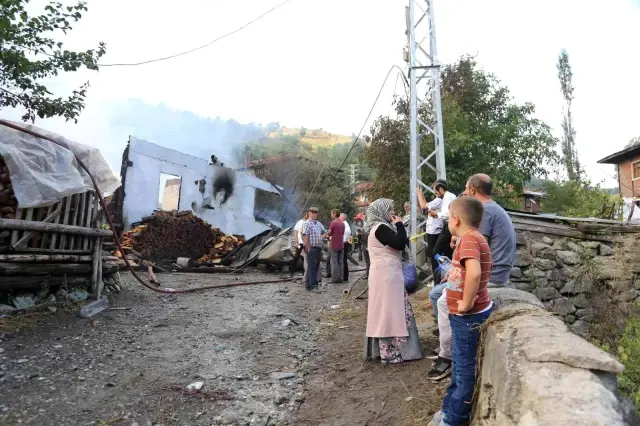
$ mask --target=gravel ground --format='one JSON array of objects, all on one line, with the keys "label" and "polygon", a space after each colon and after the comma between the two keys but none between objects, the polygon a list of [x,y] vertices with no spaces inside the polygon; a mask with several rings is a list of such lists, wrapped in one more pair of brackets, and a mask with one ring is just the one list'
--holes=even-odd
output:
[{"label": "gravel ground", "polygon": [[[144,289],[125,274],[123,292],[111,297],[110,309],[90,319],[78,318],[76,309],[27,316],[0,323],[0,425],[124,425],[128,426],[175,425],[255,425],[316,424],[339,425],[371,424],[404,425],[409,417],[428,416],[439,403],[442,386],[427,385],[424,381],[428,360],[389,369],[361,361],[366,301],[354,301],[341,295],[345,285],[329,285],[323,294],[305,292],[300,282],[236,287],[181,295],[163,295]],[[278,275],[249,272],[241,275],[176,274],[159,276],[164,286],[178,289],[206,284],[273,279]],[[383,414],[377,405],[398,386],[401,392],[393,399],[393,410]],[[413,408],[409,401],[426,399],[429,412],[424,413],[424,403]],[[391,385],[380,380],[380,374],[400,378]],[[405,386],[416,395],[406,401]],[[201,390],[187,388],[198,382],[202,382]],[[424,343],[426,349],[436,344],[427,339]],[[353,387],[366,390],[354,394]],[[350,377],[348,387],[342,382]]]}]

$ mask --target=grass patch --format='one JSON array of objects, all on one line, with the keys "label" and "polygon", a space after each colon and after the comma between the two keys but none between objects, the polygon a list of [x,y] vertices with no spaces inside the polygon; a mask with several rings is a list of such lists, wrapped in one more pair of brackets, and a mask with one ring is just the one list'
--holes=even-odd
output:
[{"label": "grass patch", "polygon": [[2,317],[0,319],[0,333],[13,333],[22,330],[34,328],[56,320],[57,317],[62,313],[68,314],[79,309],[79,303],[68,302],[61,306],[58,306],[56,312],[45,310],[28,313],[14,315]]},{"label": "grass patch", "polygon": [[[334,338],[337,332],[344,329],[344,327],[351,327],[354,320],[362,315],[363,307],[358,304],[357,301],[348,295],[344,295],[341,300],[338,307],[328,311],[325,317],[320,323],[321,327],[320,333],[324,337],[329,339]],[[364,315],[366,316],[366,305],[365,307]]]},{"label": "grass patch", "polygon": [[432,316],[433,310],[429,296],[429,292],[431,288],[425,287],[410,296],[410,301],[414,314],[415,319],[417,324],[422,324],[434,321]]}]

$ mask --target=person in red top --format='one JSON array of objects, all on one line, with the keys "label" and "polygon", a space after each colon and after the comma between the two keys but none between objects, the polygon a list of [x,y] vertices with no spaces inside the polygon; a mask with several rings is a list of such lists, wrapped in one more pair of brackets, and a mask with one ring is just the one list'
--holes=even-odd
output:
[{"label": "person in red top", "polygon": [[330,223],[329,230],[326,235],[330,237],[329,249],[330,263],[330,271],[327,271],[327,275],[331,277],[332,283],[343,283],[344,267],[344,254],[343,256],[344,245],[343,238],[344,240],[345,225],[340,219],[340,213],[337,209],[331,211],[332,222]]},{"label": "person in red top", "polygon": [[492,309],[492,304],[487,287],[492,268],[491,251],[484,236],[478,231],[483,215],[483,204],[470,197],[461,197],[452,202],[449,213],[449,231],[460,240],[454,252],[452,265],[448,278],[449,285],[445,292],[450,313],[449,317],[452,331],[452,376],[451,383],[446,391],[441,412],[443,416],[442,422],[448,426],[469,426],[475,382],[476,357],[480,336],[481,325],[488,319]]}]

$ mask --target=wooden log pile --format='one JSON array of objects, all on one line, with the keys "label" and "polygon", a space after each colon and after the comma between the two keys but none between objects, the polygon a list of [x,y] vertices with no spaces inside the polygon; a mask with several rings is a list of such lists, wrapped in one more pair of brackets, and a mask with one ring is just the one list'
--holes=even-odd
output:
[{"label": "wooden log pile", "polygon": [[174,260],[179,257],[198,258],[210,252],[216,241],[216,235],[209,224],[188,211],[177,212],[156,211],[150,216],[143,218],[142,223],[129,231],[125,232],[122,237],[122,244],[124,249],[132,249],[144,259],[159,262],[166,260]]},{"label": "wooden log pile", "polygon": [[[14,219],[16,215],[17,205],[17,200],[14,193],[8,168],[2,156],[0,154],[0,218]],[[11,232],[7,230],[0,230],[0,247],[8,245],[11,237]]]},{"label": "wooden log pile", "polygon": [[204,266],[211,265],[217,265],[221,263],[223,257],[245,242],[244,236],[227,235],[217,228],[213,228],[212,232],[215,238],[215,242],[208,252],[208,253],[196,260],[196,265]]}]

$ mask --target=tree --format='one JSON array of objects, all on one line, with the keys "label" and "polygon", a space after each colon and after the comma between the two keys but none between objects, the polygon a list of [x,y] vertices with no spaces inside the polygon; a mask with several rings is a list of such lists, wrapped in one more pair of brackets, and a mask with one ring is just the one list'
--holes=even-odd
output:
[{"label": "tree", "polygon": [[105,43],[99,43],[98,48],[80,52],[65,50],[62,43],[53,38],[53,34],[61,32],[65,34],[72,29],[72,24],[80,20],[83,12],[87,11],[86,3],[81,1],[73,6],[65,6],[52,0],[45,8],[44,13],[31,17],[25,8],[29,0],[0,0],[0,109],[7,107],[23,107],[26,111],[22,118],[25,121],[34,121],[36,117],[45,118],[62,115],[67,120],[77,121],[78,116],[84,107],[84,102],[89,82],[85,83],[75,90],[67,98],[57,97],[42,84],[43,80],[56,76],[63,72],[74,72],[84,67],[91,70],[98,70],[98,61],[106,52]]},{"label": "tree", "polygon": [[631,139],[630,140],[625,147],[625,149],[630,148],[637,145],[640,145],[640,136],[636,136]]},{"label": "tree", "polygon": [[[549,126],[534,117],[535,107],[531,104],[520,105],[513,102],[506,87],[501,86],[498,80],[491,74],[479,69],[473,57],[463,57],[458,62],[444,67],[441,75],[442,101],[447,178],[451,191],[462,192],[468,177],[476,173],[487,173],[504,189],[505,197],[522,189],[522,184],[533,176],[544,176],[547,172],[547,166],[555,163],[556,159],[554,148],[558,141],[552,136]],[[365,151],[366,161],[374,171],[376,176],[373,192],[374,197],[386,196],[400,203],[409,198],[409,111],[407,98],[397,97],[395,101],[397,118],[381,117],[371,127],[371,141]],[[421,153],[425,156],[434,150],[434,138],[424,138],[421,142]],[[435,172],[423,169],[422,182],[430,183],[436,179]],[[420,114],[424,122],[433,125],[434,120],[428,109],[421,109]]]},{"label": "tree", "polygon": [[562,123],[563,135],[561,145],[563,156],[563,160],[567,173],[568,179],[572,181],[579,181],[582,174],[575,145],[575,137],[576,133],[572,123],[571,104],[574,98],[573,94],[574,90],[572,83],[573,76],[567,51],[562,49],[558,59],[557,68],[562,94],[566,104]]}]

